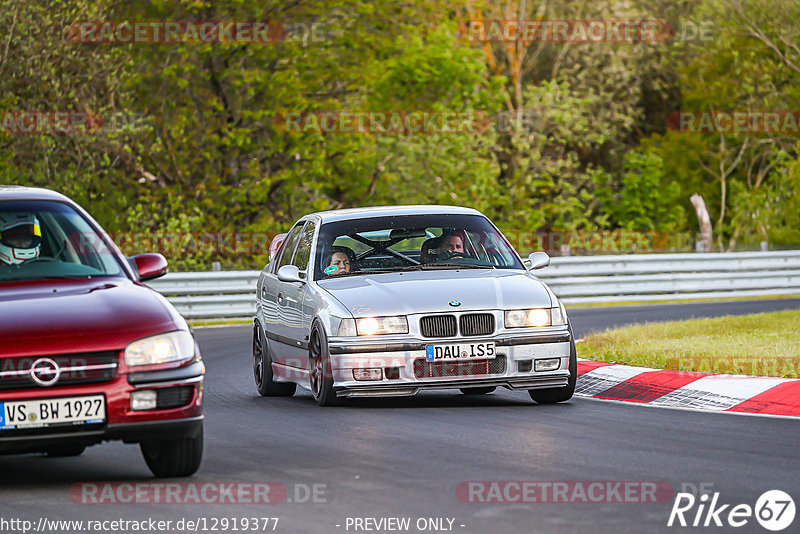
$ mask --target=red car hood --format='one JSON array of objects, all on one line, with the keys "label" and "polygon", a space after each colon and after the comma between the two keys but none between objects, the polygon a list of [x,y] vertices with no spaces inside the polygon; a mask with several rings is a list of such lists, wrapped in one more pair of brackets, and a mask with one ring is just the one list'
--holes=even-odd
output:
[{"label": "red car hood", "polygon": [[121,350],[132,341],[146,336],[186,327],[183,319],[161,295],[150,289],[123,279],[101,279],[84,281],[58,280],[0,285],[0,357],[46,355],[116,350]]}]

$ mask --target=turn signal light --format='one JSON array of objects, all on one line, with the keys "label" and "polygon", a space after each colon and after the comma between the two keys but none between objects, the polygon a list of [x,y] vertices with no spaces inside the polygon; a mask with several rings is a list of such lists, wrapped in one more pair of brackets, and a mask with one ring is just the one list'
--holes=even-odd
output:
[{"label": "turn signal light", "polygon": [[353,375],[354,379],[360,381],[374,381],[382,379],[382,368],[366,368],[364,369],[353,369]]},{"label": "turn signal light", "polygon": [[534,363],[534,367],[536,372],[540,372],[551,371],[559,369],[561,361],[561,358],[551,358],[547,359],[537,359]]}]

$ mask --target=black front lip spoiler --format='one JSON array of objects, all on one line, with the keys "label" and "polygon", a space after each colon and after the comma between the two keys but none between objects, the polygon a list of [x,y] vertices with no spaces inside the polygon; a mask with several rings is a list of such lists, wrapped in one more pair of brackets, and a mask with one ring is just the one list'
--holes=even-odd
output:
[{"label": "black front lip spoiler", "polygon": [[337,397],[349,397],[353,398],[362,397],[395,396],[412,396],[421,391],[428,390],[454,389],[475,387],[502,386],[512,390],[544,389],[566,387],[570,376],[569,371],[563,371],[556,374],[551,374],[543,376],[524,376],[489,378],[462,380],[432,381],[408,383],[385,384],[372,386],[359,386],[336,389]]},{"label": "black front lip spoiler", "polygon": [[169,440],[195,438],[202,431],[204,416],[200,415],[195,417],[183,419],[112,424],[100,429],[33,435],[0,436],[0,454],[13,454],[42,451],[52,447],[58,447],[76,444],[91,445],[110,440],[120,440],[126,443],[138,443],[156,440]]},{"label": "black front lip spoiler", "polygon": [[329,342],[329,348],[330,354],[368,353],[413,351],[424,350],[428,344],[455,342],[467,343],[471,341],[475,342],[482,341],[493,341],[498,346],[510,346],[569,342],[572,338],[569,332],[551,334],[523,336],[503,336],[495,338],[477,338],[473,339],[463,338],[454,338],[450,340],[439,340],[428,342],[402,342],[378,344],[373,343],[367,344],[361,344],[349,342]]}]

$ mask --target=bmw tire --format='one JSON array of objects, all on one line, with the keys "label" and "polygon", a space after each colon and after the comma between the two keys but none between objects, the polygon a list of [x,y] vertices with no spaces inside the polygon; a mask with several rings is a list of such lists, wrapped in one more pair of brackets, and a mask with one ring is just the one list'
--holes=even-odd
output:
[{"label": "bmw tire", "polygon": [[530,396],[532,400],[539,404],[550,404],[564,402],[572,398],[575,392],[577,376],[577,359],[576,348],[571,326],[569,327],[570,335],[570,350],[569,367],[570,375],[566,386],[557,388],[535,389],[528,390]]},{"label": "bmw tire", "polygon": [[333,378],[332,369],[325,330],[318,321],[314,321],[309,342],[309,375],[311,390],[315,400],[319,406],[332,406],[339,405],[343,402],[336,394],[333,388]]},{"label": "bmw tire", "polygon": [[254,325],[253,336],[253,369],[256,388],[261,396],[284,396],[288,397],[294,395],[296,388],[296,383],[282,383],[274,381],[272,365],[272,357],[270,347],[260,323],[256,322]]}]

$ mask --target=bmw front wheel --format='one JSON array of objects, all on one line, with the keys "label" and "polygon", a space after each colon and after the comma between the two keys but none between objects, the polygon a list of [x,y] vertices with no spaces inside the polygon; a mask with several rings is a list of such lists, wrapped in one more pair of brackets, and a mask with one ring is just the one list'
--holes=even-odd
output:
[{"label": "bmw front wheel", "polygon": [[309,375],[311,391],[318,405],[323,406],[332,406],[341,404],[341,399],[337,397],[333,387],[333,380],[332,369],[326,335],[324,329],[319,322],[315,321],[311,333],[309,345]]},{"label": "bmw front wheel", "polygon": [[258,391],[261,396],[293,396],[296,390],[296,383],[283,383],[275,382],[272,367],[272,360],[269,346],[266,339],[264,332],[260,324],[257,322],[254,326],[253,337],[253,368],[255,383]]},{"label": "bmw front wheel", "polygon": [[576,347],[572,330],[570,325],[569,329],[571,338],[570,345],[570,350],[569,367],[570,375],[566,386],[558,388],[532,389],[528,391],[532,400],[539,404],[550,404],[564,402],[572,398],[575,392],[577,376],[577,362]]}]

